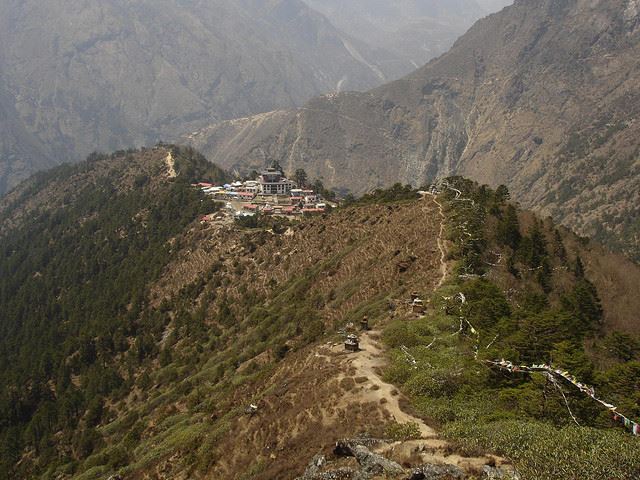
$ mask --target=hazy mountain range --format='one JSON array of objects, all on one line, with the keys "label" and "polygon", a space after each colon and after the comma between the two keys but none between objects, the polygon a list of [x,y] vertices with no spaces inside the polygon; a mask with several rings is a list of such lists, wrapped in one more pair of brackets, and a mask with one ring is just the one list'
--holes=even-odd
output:
[{"label": "hazy mountain range", "polygon": [[[324,15],[301,0],[54,0],[1,3],[0,7],[0,191],[40,168],[0,199],[0,479],[85,480],[342,480],[454,479],[639,479],[640,279],[640,0],[522,0],[479,21],[445,53],[397,81],[385,82],[404,68],[435,54],[456,36],[451,32],[504,2],[458,1],[310,1]],[[226,190],[213,195],[207,184],[225,185],[275,160],[326,196],[294,216],[271,213],[298,199],[255,196],[243,202]],[[48,165],[78,158],[95,149],[119,149],[47,170]],[[336,203],[314,180],[347,194]],[[128,149],[129,145],[175,139],[183,142]]]},{"label": "hazy mountain range", "polygon": [[408,73],[426,63],[431,59],[447,51],[458,37],[462,35],[476,20],[513,2],[513,0],[445,0],[349,0],[305,0],[305,2],[328,17],[332,23],[345,32],[371,45],[389,50],[397,57],[393,70],[398,73]]},{"label": "hazy mountain range", "polygon": [[242,120],[214,125],[187,139],[224,167],[241,170],[259,167],[274,157],[290,170],[302,167],[334,187],[359,193],[398,181],[419,185],[441,176],[460,174],[494,185],[506,183],[518,201],[627,252],[639,255],[640,155],[638,117],[640,110],[640,9],[637,0],[591,1],[574,0],[558,1],[547,0],[535,2],[522,1],[475,24],[450,51],[409,76],[366,93],[347,93],[316,98],[300,109],[280,111]]},{"label": "hazy mountain range", "polygon": [[[137,0],[89,0],[7,0],[0,4],[0,95],[3,112],[0,123],[0,194],[33,171],[65,161],[77,161],[94,150],[105,151],[168,140],[215,122],[281,108],[299,106],[315,95],[338,90],[365,90],[398,77],[414,67],[399,53],[395,36],[380,37],[381,41],[368,42],[376,36],[375,24],[369,35],[359,39],[336,27],[331,21],[299,0]],[[414,60],[419,63],[442,51],[477,18],[485,13],[471,0],[461,2],[458,10],[451,12],[449,1],[412,2],[413,6],[389,12],[400,36],[412,36],[405,22],[417,11],[422,19],[433,10],[434,21],[419,23],[416,27],[428,30],[424,39],[433,44]],[[374,3],[348,1],[350,16],[366,15]]]}]

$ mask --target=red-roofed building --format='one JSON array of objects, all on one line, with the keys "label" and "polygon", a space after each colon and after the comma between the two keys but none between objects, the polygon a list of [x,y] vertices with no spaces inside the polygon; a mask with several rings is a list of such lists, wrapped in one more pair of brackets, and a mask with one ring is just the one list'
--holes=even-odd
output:
[{"label": "red-roofed building", "polygon": [[283,213],[288,215],[292,215],[296,213],[296,207],[294,206],[287,206],[282,209]]},{"label": "red-roofed building", "polygon": [[314,208],[303,208],[302,212],[306,215],[315,215],[324,213],[325,211],[324,209]]}]

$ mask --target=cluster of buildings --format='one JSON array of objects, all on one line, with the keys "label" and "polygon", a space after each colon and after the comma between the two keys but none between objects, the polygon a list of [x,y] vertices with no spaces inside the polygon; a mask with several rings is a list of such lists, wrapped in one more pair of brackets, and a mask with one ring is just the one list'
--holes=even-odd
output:
[{"label": "cluster of buildings", "polygon": [[261,172],[256,180],[240,181],[222,185],[215,185],[208,183],[199,183],[193,186],[199,188],[206,194],[217,200],[226,202],[228,208],[235,211],[236,216],[250,216],[258,213],[266,215],[283,215],[288,216],[322,214],[327,210],[327,204],[318,193],[310,189],[298,188],[295,182],[287,178],[279,167],[275,165]]}]

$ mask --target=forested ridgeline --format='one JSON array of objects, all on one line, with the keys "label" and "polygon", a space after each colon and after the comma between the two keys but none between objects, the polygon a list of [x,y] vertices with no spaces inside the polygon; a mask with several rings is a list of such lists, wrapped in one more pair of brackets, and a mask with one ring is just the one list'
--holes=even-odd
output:
[{"label": "forested ridgeline", "polygon": [[[421,319],[399,319],[386,327],[385,340],[395,353],[386,378],[399,385],[411,397],[418,412],[438,425],[465,453],[492,451],[512,459],[523,479],[579,478],[584,479],[616,478],[625,479],[638,478],[640,467],[637,453],[640,446],[633,421],[640,422],[640,320],[633,309],[616,309],[615,281],[609,278],[599,290],[590,277],[602,279],[601,266],[616,258],[594,247],[591,243],[553,225],[550,219],[542,221],[508,203],[508,192],[503,186],[495,191],[460,178],[452,178],[433,189],[445,208],[450,261],[453,267],[447,283],[431,296],[429,313]],[[637,278],[637,265],[623,261],[626,271],[618,271],[619,276]],[[519,366],[535,366],[541,373],[533,373]],[[607,409],[591,397],[606,400]]]},{"label": "forested ridgeline", "polygon": [[[92,158],[87,164],[60,168],[25,183],[8,196],[2,212],[8,223],[0,242],[0,310],[2,314],[0,379],[4,387],[0,399],[1,475],[11,478],[98,478],[116,472],[129,476],[153,469],[171,457],[174,471],[203,475],[230,458],[227,447],[219,446],[232,426],[242,425],[244,403],[271,393],[270,374],[288,354],[320,339],[349,319],[355,321],[364,311],[383,308],[388,288],[396,283],[397,263],[407,261],[410,247],[429,260],[433,246],[422,240],[435,231],[435,221],[414,224],[402,239],[394,235],[398,227],[407,225],[421,209],[415,204],[350,208],[330,216],[256,228],[199,223],[200,216],[219,208],[189,185],[195,180],[225,181],[194,151],[168,147]],[[405,274],[423,284],[433,277],[434,263],[425,260]],[[247,460],[254,452],[231,448],[238,455],[236,469],[253,469]],[[171,180],[164,162],[171,150],[178,176]],[[302,465],[288,462],[283,466],[295,471],[309,460],[301,457]],[[321,436],[305,447],[312,449],[326,440]]]},{"label": "forested ridgeline", "polygon": [[[55,245],[49,262],[34,263],[8,284],[19,293],[46,279],[52,296],[39,291],[47,311],[8,294],[2,297],[8,306],[29,313],[24,324],[13,321],[2,350],[13,363],[26,363],[18,370],[5,363],[3,373],[11,384],[2,402],[3,472],[14,478],[60,478],[101,479],[115,473],[130,479],[162,469],[161,479],[179,476],[221,478],[244,474],[263,479],[298,475],[332,435],[350,435],[367,421],[383,429],[376,412],[353,417],[350,403],[309,403],[302,393],[327,379],[317,371],[300,369],[316,343],[341,339],[334,332],[368,314],[373,320],[388,309],[390,298],[405,290],[437,281],[438,263],[434,245],[440,223],[435,206],[417,201],[415,191],[410,198],[346,207],[326,216],[254,226],[192,222],[206,206],[197,191],[183,188],[179,178],[163,187],[127,190],[117,208],[102,206],[93,208],[105,218],[88,215],[89,202],[84,200],[65,209],[88,220],[81,222],[57,220],[55,232],[31,223],[7,237],[6,250],[27,258],[26,249],[19,245],[17,234],[43,236],[34,246]],[[287,457],[280,451],[274,461],[264,442],[297,445]],[[248,429],[247,405],[260,405],[259,430]],[[126,205],[140,194],[147,205],[143,226],[135,208]],[[313,418],[319,408],[336,418],[328,420],[321,435]],[[315,389],[320,396],[339,394],[347,387],[324,387]],[[66,219],[65,211],[48,213]],[[296,385],[284,401],[283,397],[292,384]],[[84,229],[98,233],[88,239]],[[53,339],[42,340],[42,331]]]},{"label": "forested ridgeline", "polygon": [[37,173],[17,186],[0,200],[0,235],[16,228],[24,218],[31,220],[41,213],[67,207],[78,201],[79,196],[107,181],[114,192],[124,192],[142,188],[153,190],[165,187],[168,181],[166,158],[171,152],[175,159],[175,167],[181,181],[205,181],[220,182],[232,179],[226,172],[210,162],[193,148],[161,144],[153,148],[132,149],[117,151],[111,154],[95,152],[88,156],[86,161],[74,164],[64,164],[50,170]]},{"label": "forested ridgeline", "polygon": [[[105,397],[125,391],[128,386],[121,372],[141,361],[156,348],[151,332],[158,318],[142,314],[149,284],[158,277],[179,245],[175,240],[200,215],[210,213],[219,207],[190,186],[191,179],[212,175],[223,181],[224,174],[191,149],[159,147],[151,150],[120,152],[109,156],[96,154],[80,165],[59,167],[25,182],[5,200],[1,214],[4,226],[0,240],[0,382],[3,386],[0,396],[0,478],[10,478],[13,467],[28,447],[43,460],[57,455],[53,448],[53,436],[61,431],[79,455],[89,452],[96,439],[94,427],[100,422]],[[167,179],[165,160],[170,151],[175,156],[178,179]]]}]

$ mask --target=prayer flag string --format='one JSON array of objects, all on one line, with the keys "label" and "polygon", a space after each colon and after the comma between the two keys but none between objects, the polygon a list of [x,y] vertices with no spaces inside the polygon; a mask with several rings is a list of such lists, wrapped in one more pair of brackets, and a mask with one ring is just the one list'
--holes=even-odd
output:
[{"label": "prayer flag string", "polygon": [[[617,407],[597,397],[594,388],[579,381],[567,371],[559,369],[547,364],[535,364],[531,366],[515,365],[511,362],[503,359],[499,361],[493,361],[485,360],[484,362],[494,367],[514,373],[532,373],[541,372],[546,374],[550,378],[555,378],[560,377],[572,385],[611,412],[615,422],[622,425],[631,433],[636,436],[640,436],[640,425],[624,415],[617,412]],[[578,421],[572,416],[576,422]]]}]

